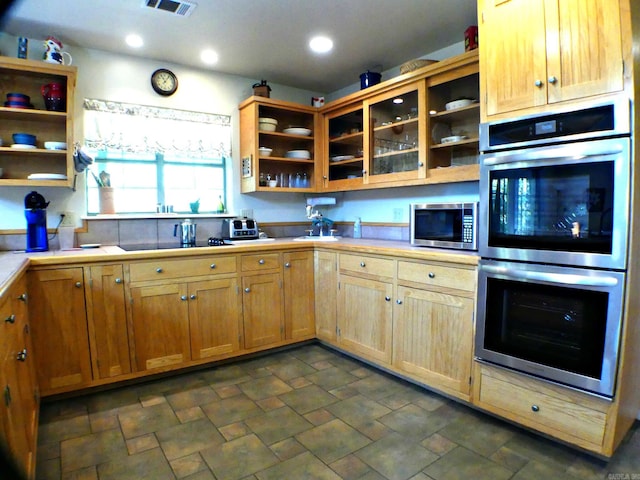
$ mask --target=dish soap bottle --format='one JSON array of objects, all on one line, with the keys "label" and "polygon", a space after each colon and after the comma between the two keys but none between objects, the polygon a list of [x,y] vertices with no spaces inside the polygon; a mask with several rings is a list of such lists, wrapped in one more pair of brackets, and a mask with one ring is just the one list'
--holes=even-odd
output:
[{"label": "dish soap bottle", "polygon": [[219,200],[217,208],[217,213],[225,213],[225,206],[222,199],[221,194],[219,197]]},{"label": "dish soap bottle", "polygon": [[361,219],[360,217],[356,217],[353,228],[353,238],[356,239],[362,238],[361,225]]}]

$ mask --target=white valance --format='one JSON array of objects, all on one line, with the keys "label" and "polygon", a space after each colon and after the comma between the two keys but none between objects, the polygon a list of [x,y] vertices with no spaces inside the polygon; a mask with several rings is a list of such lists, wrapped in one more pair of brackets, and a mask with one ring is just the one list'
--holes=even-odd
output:
[{"label": "white valance", "polygon": [[131,104],[93,99],[84,99],[84,131],[85,145],[92,151],[122,154],[149,154],[162,153],[169,155],[224,158],[231,156],[231,117],[226,115],[213,114]]}]

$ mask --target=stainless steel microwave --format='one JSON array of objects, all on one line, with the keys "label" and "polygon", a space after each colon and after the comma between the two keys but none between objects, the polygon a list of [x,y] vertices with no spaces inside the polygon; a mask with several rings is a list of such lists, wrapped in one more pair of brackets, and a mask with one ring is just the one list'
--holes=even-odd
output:
[{"label": "stainless steel microwave", "polygon": [[410,232],[412,245],[454,249],[477,250],[477,229],[478,203],[417,203],[410,205]]}]

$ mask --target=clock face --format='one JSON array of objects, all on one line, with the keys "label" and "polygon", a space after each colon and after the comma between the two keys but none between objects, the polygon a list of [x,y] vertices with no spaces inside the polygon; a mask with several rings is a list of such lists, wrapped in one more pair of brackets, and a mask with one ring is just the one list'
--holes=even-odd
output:
[{"label": "clock face", "polygon": [[168,69],[158,69],[151,75],[151,84],[156,93],[166,96],[172,95],[178,89],[178,81],[176,75]]}]

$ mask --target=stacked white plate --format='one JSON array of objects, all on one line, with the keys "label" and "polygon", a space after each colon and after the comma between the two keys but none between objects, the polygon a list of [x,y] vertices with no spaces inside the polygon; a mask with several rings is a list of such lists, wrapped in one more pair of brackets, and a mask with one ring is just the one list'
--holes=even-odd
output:
[{"label": "stacked white plate", "polygon": [[66,150],[67,146],[66,142],[46,141],[44,144],[45,149],[50,150]]},{"label": "stacked white plate", "polygon": [[313,132],[309,129],[302,127],[290,127],[283,130],[283,133],[295,135],[308,136]]},{"label": "stacked white plate", "polygon": [[29,175],[27,178],[30,180],[66,180],[67,176],[63,174],[47,173],[36,173]]},{"label": "stacked white plate", "polygon": [[309,151],[307,150],[292,150],[287,152],[286,151],[285,157],[288,158],[306,159],[310,159],[311,155]]}]

